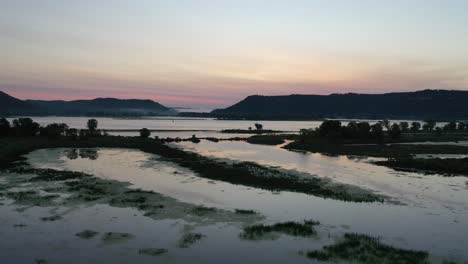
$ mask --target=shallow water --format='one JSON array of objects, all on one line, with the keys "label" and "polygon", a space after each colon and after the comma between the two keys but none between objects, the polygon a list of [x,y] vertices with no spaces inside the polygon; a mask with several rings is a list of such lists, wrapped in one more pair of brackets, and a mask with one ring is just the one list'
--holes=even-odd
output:
[{"label": "shallow water", "polygon": [[[320,240],[282,238],[276,241],[250,242],[242,241],[237,238],[238,227],[233,227],[208,230],[206,241],[199,244],[197,249],[209,251],[208,245],[220,247],[229,246],[236,254],[220,249],[227,259],[241,261],[245,255],[251,260],[268,261],[282,259],[297,262],[304,262],[297,254],[297,250],[314,248],[329,240],[327,233],[333,238],[345,232],[359,232],[381,237],[386,242],[399,247],[426,250],[436,256],[447,256],[468,259],[468,253],[465,249],[468,239],[464,230],[468,230],[468,195],[466,183],[467,178],[458,177],[448,178],[410,173],[402,173],[370,164],[367,160],[350,159],[342,156],[330,157],[317,154],[306,154],[291,152],[276,147],[253,145],[242,142],[230,142],[212,143],[204,141],[199,144],[183,143],[178,146],[207,155],[238,160],[248,160],[271,166],[277,166],[306,172],[338,181],[363,186],[377,192],[391,196],[406,205],[384,204],[352,203],[314,197],[310,195],[288,192],[277,193],[253,188],[200,178],[190,171],[168,162],[161,161],[158,156],[134,150],[114,149],[90,149],[93,154],[71,159],[77,155],[67,155],[71,150],[61,149],[38,150],[28,155],[29,162],[36,167],[81,171],[105,178],[131,182],[136,187],[155,191],[185,202],[227,209],[253,209],[266,216],[265,222],[269,222],[310,219],[319,220],[322,224],[319,231],[323,234]],[[211,255],[207,256],[199,256],[205,260],[210,259]],[[180,260],[184,257],[174,256],[174,260]]]},{"label": "shallow water", "polygon": [[249,144],[245,142],[224,142],[215,143],[203,140],[200,144],[185,142],[172,145],[207,156],[243,161],[253,161],[265,165],[300,171],[331,179],[338,182],[360,186],[394,198],[406,204],[426,207],[430,204],[442,208],[456,204],[458,209],[468,211],[468,192],[465,192],[467,177],[441,177],[437,175],[425,175],[417,173],[399,172],[389,168],[372,164],[372,160],[382,160],[378,158],[348,157],[340,155],[336,156],[329,156],[316,153],[306,153],[289,151],[280,147]]}]

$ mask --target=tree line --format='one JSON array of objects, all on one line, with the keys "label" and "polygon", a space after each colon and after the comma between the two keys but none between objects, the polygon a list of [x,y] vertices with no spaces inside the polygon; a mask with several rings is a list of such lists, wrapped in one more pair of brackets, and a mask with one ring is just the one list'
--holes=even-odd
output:
[{"label": "tree line", "polygon": [[80,129],[70,128],[66,123],[53,123],[45,126],[41,126],[30,118],[20,118],[14,119],[11,123],[5,118],[0,118],[0,137],[20,137],[41,136],[53,138],[57,138],[62,136],[73,137],[75,138],[80,137],[105,136],[108,132],[98,129],[98,121],[95,119],[89,119],[86,125],[87,129]]},{"label": "tree line", "polygon": [[300,129],[300,137],[304,140],[310,137],[323,137],[347,139],[373,139],[382,140],[386,136],[392,139],[397,139],[401,137],[402,133],[416,133],[424,131],[430,132],[441,133],[444,131],[468,131],[468,124],[457,121],[452,121],[441,127],[437,125],[436,121],[432,120],[427,120],[422,123],[416,121],[411,123],[404,121],[397,123],[392,123],[388,120],[383,120],[371,125],[367,122],[362,122],[350,121],[347,125],[343,125],[340,120],[325,120],[317,129]]},{"label": "tree line", "polygon": [[[106,136],[109,134],[106,131],[98,128],[98,121],[95,119],[89,119],[86,124],[86,129],[82,129],[70,128],[66,123],[53,123],[45,126],[41,126],[30,118],[20,118],[14,119],[11,123],[5,118],[0,118],[0,137],[23,137],[40,136],[52,138],[58,138],[64,136],[74,138],[78,138]],[[140,137],[147,138],[151,136],[150,130],[146,128],[143,128],[139,130]],[[192,136],[192,141],[197,141],[196,137]]]}]

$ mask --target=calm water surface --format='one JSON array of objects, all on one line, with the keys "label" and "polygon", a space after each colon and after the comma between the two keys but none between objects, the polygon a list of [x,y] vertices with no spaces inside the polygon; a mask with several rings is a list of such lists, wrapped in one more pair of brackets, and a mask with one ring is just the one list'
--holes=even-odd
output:
[{"label": "calm water surface", "polygon": [[[318,220],[323,224],[319,227],[320,239],[293,239],[285,237],[275,241],[247,242],[237,238],[239,227],[231,226],[222,228],[206,227],[207,240],[197,245],[198,250],[209,250],[209,246],[215,245],[231,261],[243,261],[241,256],[247,256],[260,261],[269,261],[289,257],[289,261],[304,262],[296,255],[299,249],[315,248],[346,232],[359,232],[381,237],[386,242],[400,247],[427,250],[436,256],[449,256],[468,260],[468,253],[465,246],[468,242],[468,205],[467,178],[459,177],[446,178],[438,176],[428,176],[412,173],[401,173],[382,167],[374,166],[366,159],[351,159],[343,156],[331,157],[315,154],[294,153],[275,147],[252,145],[240,142],[231,142],[213,143],[202,141],[201,144],[184,143],[177,146],[206,155],[221,158],[255,161],[262,164],[282,167],[361,186],[392,197],[405,205],[372,203],[352,203],[320,198],[309,195],[287,192],[274,193],[269,191],[200,178],[192,172],[169,162],[161,161],[158,156],[134,150],[116,149],[92,149],[96,154],[92,160],[88,157],[72,159],[68,158],[69,149],[38,150],[28,155],[29,162],[37,167],[61,169],[86,172],[104,178],[130,182],[137,188],[153,190],[186,202],[227,209],[239,208],[256,210],[266,216],[266,222],[312,219]],[[184,252],[181,256],[173,257],[175,262],[183,259]],[[213,260],[212,256],[208,254],[199,258]],[[226,241],[227,245],[218,245],[219,241]],[[237,253],[229,253],[228,246]]]}]

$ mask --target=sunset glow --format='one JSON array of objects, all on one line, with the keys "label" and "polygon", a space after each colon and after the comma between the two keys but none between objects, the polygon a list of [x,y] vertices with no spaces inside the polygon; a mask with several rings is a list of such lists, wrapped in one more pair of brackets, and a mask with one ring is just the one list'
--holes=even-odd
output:
[{"label": "sunset glow", "polygon": [[0,19],[0,90],[23,99],[86,99],[98,97],[139,98],[151,99],[170,106],[218,107],[230,105],[251,94],[321,94],[353,92],[373,93],[430,89],[468,89],[468,1],[438,1],[328,1],[201,1],[70,1],[48,0],[41,1],[3,0]]}]

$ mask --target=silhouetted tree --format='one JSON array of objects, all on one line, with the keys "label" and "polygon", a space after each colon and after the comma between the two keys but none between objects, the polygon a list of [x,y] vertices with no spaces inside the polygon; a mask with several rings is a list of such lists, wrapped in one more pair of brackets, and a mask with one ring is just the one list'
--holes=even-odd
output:
[{"label": "silhouetted tree", "polygon": [[401,130],[401,131],[405,132],[408,131],[409,127],[409,123],[407,122],[403,122],[405,121],[401,122],[400,121],[399,126]]},{"label": "silhouetted tree", "polygon": [[63,123],[51,123],[53,124],[49,124],[45,127],[41,127],[40,130],[40,134],[41,136],[45,136],[55,138],[62,136],[64,136],[66,131],[68,128],[69,127],[65,124]]},{"label": "silhouetted tree", "polygon": [[263,129],[263,125],[259,123],[255,123],[255,126],[257,130],[262,130]]},{"label": "silhouetted tree", "polygon": [[445,127],[443,129],[446,131],[455,131],[457,127],[457,123],[454,121],[452,121],[450,122],[443,126]]},{"label": "silhouetted tree", "polygon": [[70,128],[66,130],[65,134],[66,136],[71,138],[76,139],[78,135],[78,130],[74,128]]},{"label": "silhouetted tree", "polygon": [[11,127],[10,126],[10,122],[5,118],[0,118],[0,137],[5,137],[9,135]]},{"label": "silhouetted tree", "polygon": [[360,122],[357,124],[358,132],[358,137],[363,138],[369,138],[370,134],[371,127],[369,123],[367,122]]},{"label": "silhouetted tree", "polygon": [[386,119],[383,120],[378,122],[385,128],[387,129],[385,130],[389,130],[390,128],[390,121]]},{"label": "silhouetted tree", "polygon": [[87,127],[90,133],[91,134],[95,134],[97,130],[98,125],[98,121],[95,119],[89,119],[87,122]]},{"label": "silhouetted tree", "polygon": [[436,121],[431,119],[427,119],[429,120],[425,120],[425,122],[424,127],[423,125],[424,130],[428,130],[431,131],[435,128],[436,124]]},{"label": "silhouetted tree", "polygon": [[383,139],[384,134],[383,132],[383,128],[381,124],[379,123],[375,123],[377,124],[373,124],[370,128],[370,133],[372,137],[380,140]]},{"label": "silhouetted tree", "polygon": [[39,131],[39,124],[35,122],[30,118],[19,118],[14,120],[13,121],[13,132],[15,136],[36,136]]},{"label": "silhouetted tree", "polygon": [[390,128],[389,132],[388,132],[390,137],[393,139],[396,139],[401,137],[401,130],[399,125],[395,123],[396,124],[393,124]]},{"label": "silhouetted tree", "polygon": [[342,129],[341,122],[337,120],[327,120],[323,121],[318,130],[320,136],[337,137],[339,137],[342,133]]},{"label": "silhouetted tree", "polygon": [[459,122],[458,125],[458,130],[465,130],[467,126],[466,125],[464,122]]},{"label": "silhouetted tree", "polygon": [[146,128],[142,128],[140,131],[140,137],[144,138],[148,138],[151,134],[150,130],[149,130]]},{"label": "silhouetted tree", "polygon": [[79,132],[79,136],[80,138],[87,137],[90,135],[90,131],[86,129],[80,129]]},{"label": "silhouetted tree", "polygon": [[299,137],[301,142],[307,141],[306,140],[314,135],[314,130],[310,129],[300,129]]},{"label": "silhouetted tree", "polygon": [[352,121],[351,121],[344,127],[342,127],[342,131],[343,137],[348,138],[354,138],[358,136],[358,127],[356,122]]},{"label": "silhouetted tree", "polygon": [[197,138],[195,134],[193,135],[192,136],[190,140],[191,141],[194,143],[200,143],[201,140]]},{"label": "silhouetted tree", "polygon": [[411,131],[416,131],[420,130],[421,126],[420,122],[412,122],[411,125]]}]

